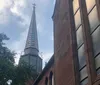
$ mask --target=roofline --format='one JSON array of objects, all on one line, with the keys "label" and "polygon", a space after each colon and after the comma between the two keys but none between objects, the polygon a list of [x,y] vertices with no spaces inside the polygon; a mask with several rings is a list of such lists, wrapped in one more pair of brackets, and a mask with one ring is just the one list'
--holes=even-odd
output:
[{"label": "roofline", "polygon": [[53,20],[56,12],[57,5],[57,1],[55,1],[55,5],[54,10],[52,17]]},{"label": "roofline", "polygon": [[38,83],[42,78],[47,71],[54,63],[54,55],[53,55],[47,64],[44,68],[41,73],[36,79],[33,85],[37,85]]},{"label": "roofline", "polygon": [[56,0],[54,9],[54,13],[53,13],[52,17],[53,21],[56,17],[59,11],[60,0]]}]

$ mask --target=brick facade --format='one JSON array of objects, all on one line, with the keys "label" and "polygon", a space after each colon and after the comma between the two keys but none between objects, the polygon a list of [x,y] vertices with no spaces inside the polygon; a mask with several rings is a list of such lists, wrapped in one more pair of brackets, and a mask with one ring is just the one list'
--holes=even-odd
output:
[{"label": "brick facade", "polygon": [[[74,5],[73,4],[75,0],[56,0],[56,2],[53,16],[54,28],[54,62],[55,63],[51,64],[51,67],[43,73],[41,73],[39,77],[36,80],[34,84],[35,85],[46,85],[45,82],[45,78],[49,76],[51,70],[53,71],[54,77],[54,85],[100,85],[100,73],[96,73],[99,72],[100,66],[100,62],[98,65],[98,60],[97,62],[96,58],[100,59],[98,58],[100,57],[94,57],[94,45],[95,47],[93,36],[94,36],[92,33],[95,33],[95,30],[99,29],[100,23],[100,0],[92,0],[89,2],[91,3],[94,1],[96,2],[93,6],[90,12],[88,14],[88,10],[87,1],[85,0],[78,0],[79,6],[74,15],[74,8],[73,10]],[[90,16],[94,10],[96,8],[97,8],[98,24],[94,31],[91,33],[91,20],[89,20],[94,17],[93,16],[90,18]],[[85,63],[85,65],[84,66],[80,68],[80,65],[83,61],[81,60],[82,62],[79,61],[80,56],[79,55],[80,49],[81,51],[82,46],[84,46],[84,56],[81,56],[86,58],[86,61],[83,59]],[[80,13],[80,16],[77,17],[82,17],[81,18],[81,23],[76,30],[76,23],[78,20],[79,19],[75,20],[77,13]],[[78,44],[80,36],[83,36],[82,44],[78,48]],[[78,32],[81,28],[82,29],[82,33],[79,35],[78,36]],[[97,22],[96,21],[96,18],[93,19],[95,19],[93,23]],[[52,60],[51,59],[48,63],[49,65]],[[97,55],[98,56],[100,53],[100,49],[99,52]],[[46,68],[49,66],[47,65],[45,68]],[[98,66],[98,69],[95,67]],[[84,69],[86,69],[85,71],[84,73]],[[100,45],[99,43],[98,48]],[[45,70],[44,68],[43,72]],[[41,76],[42,74],[42,78]]]},{"label": "brick facade", "polygon": [[46,77],[48,79],[48,83],[51,83],[49,82],[50,78],[50,73],[52,72],[54,75],[54,56],[52,56],[52,57],[47,64],[41,73],[34,82],[34,85],[44,85],[46,82]]}]

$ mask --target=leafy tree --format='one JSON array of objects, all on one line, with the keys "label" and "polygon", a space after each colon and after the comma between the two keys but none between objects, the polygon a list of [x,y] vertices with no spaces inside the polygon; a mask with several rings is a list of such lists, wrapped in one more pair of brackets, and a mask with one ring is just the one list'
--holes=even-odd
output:
[{"label": "leafy tree", "polygon": [[10,61],[14,63],[15,62],[14,59],[15,52],[11,52],[10,49],[9,49],[6,47],[4,42],[2,41],[6,40],[10,40],[9,39],[5,34],[1,33],[0,36],[0,57],[4,57],[4,58],[9,60]]},{"label": "leafy tree", "polygon": [[14,80],[12,81],[12,85],[26,85],[26,81],[27,82],[30,80],[34,80],[37,76],[36,71],[35,71],[33,66],[26,64],[28,63],[23,62],[17,66],[16,69],[16,74]]},{"label": "leafy tree", "polygon": [[7,59],[0,57],[0,85],[7,85],[7,81],[10,80],[12,80],[14,77],[15,68],[13,63],[8,61]]},{"label": "leafy tree", "polygon": [[14,75],[15,66],[14,65],[14,57],[15,53],[10,51],[5,45],[4,40],[9,40],[9,39],[4,33],[0,33],[0,85],[7,85],[7,81],[11,79],[13,79]]},{"label": "leafy tree", "polygon": [[0,33],[0,45],[2,48],[2,45],[6,44],[2,41],[6,40],[10,40],[9,39],[4,33]]},{"label": "leafy tree", "polygon": [[26,64],[28,63],[22,62],[18,65],[16,67],[14,64],[15,61],[14,60],[15,53],[11,51],[10,52],[10,48],[9,50],[5,45],[4,40],[9,40],[9,39],[5,34],[1,33],[0,36],[0,85],[9,85],[7,83],[10,79],[12,81],[11,85],[26,85],[26,81],[27,82],[30,80],[35,80],[33,79],[37,77],[36,71],[35,71],[33,66]]}]

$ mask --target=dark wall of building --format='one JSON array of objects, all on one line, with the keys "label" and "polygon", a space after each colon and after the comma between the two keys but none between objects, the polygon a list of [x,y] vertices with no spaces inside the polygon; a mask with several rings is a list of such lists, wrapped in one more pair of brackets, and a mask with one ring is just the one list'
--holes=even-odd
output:
[{"label": "dark wall of building", "polygon": [[[54,64],[52,64],[52,66],[54,70],[53,75],[54,73],[54,85],[100,85],[100,0],[56,0],[56,2],[53,16],[54,30]],[[51,68],[49,68],[48,71],[45,72],[43,77],[38,81],[38,77],[37,80],[38,84],[35,83],[34,85],[48,85],[46,84],[45,83],[45,77],[49,75]]]},{"label": "dark wall of building", "polygon": [[[51,57],[50,61],[46,65],[40,75],[37,77],[37,79],[35,80],[34,85],[53,85],[51,83],[53,79],[52,79],[54,75],[54,56]],[[50,82],[51,81],[51,82]],[[54,84],[53,84],[54,85]]]},{"label": "dark wall of building", "polygon": [[60,0],[56,0],[56,4],[53,17],[54,25],[54,47],[55,65],[55,84],[58,85],[80,85],[87,85],[85,84],[91,85],[95,84],[96,85],[100,84],[100,80],[99,82],[100,76],[100,38],[99,40],[100,32],[100,4],[98,4],[100,1],[100,0]]},{"label": "dark wall of building", "polygon": [[46,83],[46,78],[47,80],[48,85],[49,83],[50,72],[54,72],[54,70],[53,65],[52,67],[48,69],[48,70],[42,78],[38,84],[39,85],[45,85]]},{"label": "dark wall of building", "polygon": [[73,31],[72,26],[73,22],[71,22],[71,16],[72,18],[70,11],[71,10],[73,9],[71,8],[70,7],[70,1],[72,0],[57,0],[56,5],[56,6],[53,17],[54,25],[54,48],[55,64],[55,84],[58,85],[75,85],[76,81],[75,78],[74,57],[76,56],[73,56],[75,51],[73,53],[74,48],[73,50],[73,44],[75,44],[77,43],[73,43],[76,41],[73,38],[74,34],[72,34],[74,30]]}]

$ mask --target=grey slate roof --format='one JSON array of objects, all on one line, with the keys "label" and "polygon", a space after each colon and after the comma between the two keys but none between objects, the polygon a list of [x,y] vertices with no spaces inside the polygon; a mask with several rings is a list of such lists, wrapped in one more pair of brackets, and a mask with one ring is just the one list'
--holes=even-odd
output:
[{"label": "grey slate roof", "polygon": [[[30,27],[29,27],[28,36],[27,35],[26,46],[25,46],[25,50],[24,51],[25,51],[25,54],[30,53],[31,54],[31,52],[33,52],[33,49],[38,51],[38,37],[37,37],[36,15],[35,15],[35,7],[33,7],[33,13],[32,13],[32,18],[31,19]],[[34,53],[37,54],[37,53]],[[32,51],[31,51],[32,50]],[[28,52],[27,51],[28,51]],[[30,52],[29,52],[30,51]],[[36,52],[36,51],[35,51]]]}]

